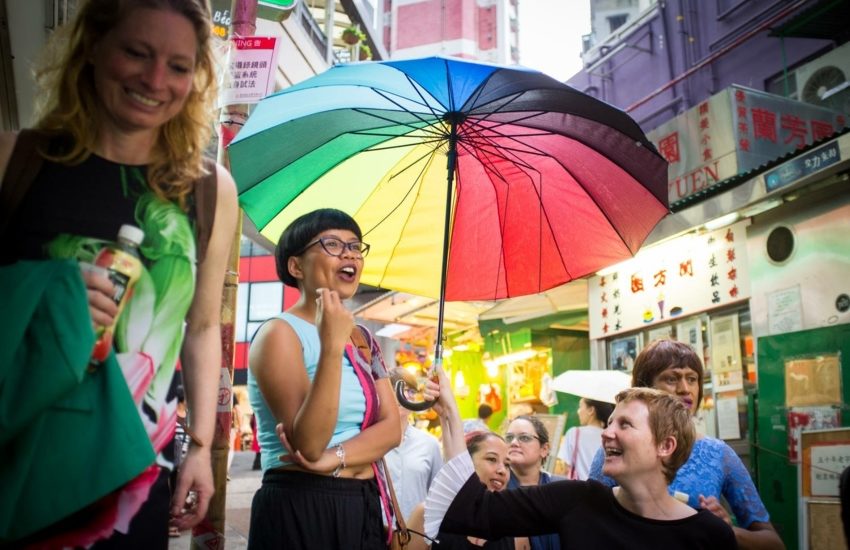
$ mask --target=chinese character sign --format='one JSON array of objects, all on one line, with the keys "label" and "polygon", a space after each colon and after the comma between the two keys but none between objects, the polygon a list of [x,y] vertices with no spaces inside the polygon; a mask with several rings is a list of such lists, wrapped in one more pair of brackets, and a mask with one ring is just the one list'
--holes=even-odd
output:
[{"label": "chinese character sign", "polygon": [[735,107],[732,111],[733,121],[738,147],[739,172],[745,172],[832,135],[846,125],[845,117],[840,113],[829,109],[763,92],[735,86],[732,99]]},{"label": "chinese character sign", "polygon": [[751,293],[747,267],[746,226],[748,222],[744,221],[722,229],[700,235],[688,235],[640,252],[636,258],[615,266],[612,273],[588,279],[590,338],[603,338],[747,299]]},{"label": "chinese character sign", "polygon": [[835,445],[812,445],[811,450],[811,496],[839,496],[839,479],[843,470],[850,465],[850,445],[842,444]]},{"label": "chinese character sign", "polygon": [[847,125],[847,118],[843,113],[763,92],[734,85],[716,94],[646,134],[656,145],[660,154],[668,161],[668,201],[673,205],[692,198],[719,183],[830,136]]},{"label": "chinese character sign", "polygon": [[245,37],[232,39],[228,65],[228,73],[224,83],[222,95],[222,105],[256,103],[274,90],[277,63],[278,41],[276,37]]}]

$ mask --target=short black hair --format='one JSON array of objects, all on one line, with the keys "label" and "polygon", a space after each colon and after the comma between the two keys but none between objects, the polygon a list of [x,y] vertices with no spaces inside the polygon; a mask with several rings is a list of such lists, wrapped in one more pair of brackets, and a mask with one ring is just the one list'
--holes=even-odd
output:
[{"label": "short black hair", "polygon": [[275,250],[276,269],[279,279],[287,286],[298,288],[298,282],[288,271],[288,259],[293,256],[299,255],[308,244],[321,232],[331,229],[342,229],[351,231],[362,241],[362,233],[358,224],[349,214],[337,209],[326,208],[312,211],[301,216],[294,220],[282,233]]}]

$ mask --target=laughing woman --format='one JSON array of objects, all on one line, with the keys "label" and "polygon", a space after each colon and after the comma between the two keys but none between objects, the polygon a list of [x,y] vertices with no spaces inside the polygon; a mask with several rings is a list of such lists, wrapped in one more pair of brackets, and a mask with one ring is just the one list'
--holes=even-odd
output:
[{"label": "laughing woman", "polygon": [[[261,326],[250,348],[248,388],[251,405],[257,417],[264,478],[252,504],[249,545],[250,549],[385,548],[380,501],[383,485],[375,462],[400,442],[401,434],[395,402],[380,352],[370,334],[355,325],[353,316],[342,303],[356,292],[369,246],[362,242],[362,231],[352,218],[339,210],[322,208],[299,217],[282,233],[276,252],[278,277],[288,286],[297,288],[302,295],[293,307]],[[284,440],[294,451],[285,451]]]},{"label": "laughing woman", "polygon": [[[739,546],[744,549],[778,550],[785,547],[769,520],[769,516],[746,468],[733,450],[722,440],[701,435],[696,441],[690,458],[682,467],[670,484],[670,491],[680,494],[694,509],[708,509],[733,527]],[[652,387],[675,395],[695,415],[702,399],[703,369],[700,359],[690,346],[673,340],[662,339],[653,342],[643,349],[635,360],[632,381],[633,387]],[[590,473],[591,478],[613,487],[617,482],[604,473],[604,453],[600,450],[594,459]],[[734,527],[730,515],[720,503],[721,496],[727,500],[736,519]]]},{"label": "laughing woman", "polygon": [[689,412],[681,402],[668,394],[653,389],[629,389],[617,395],[617,406],[603,435],[606,452],[605,472],[617,480],[620,487],[614,490],[592,481],[563,481],[490,493],[475,475],[470,457],[463,446],[460,418],[445,373],[439,368],[439,385],[428,384],[427,394],[438,399],[434,408],[443,423],[444,445],[447,462],[433,483],[426,502],[425,533],[432,537],[436,532],[461,533],[491,539],[509,536],[522,537],[556,533],[562,547],[574,549],[649,548],[723,549],[736,548],[735,538],[729,526],[706,510],[696,511],[668,494],[667,485],[688,457],[695,435]]}]

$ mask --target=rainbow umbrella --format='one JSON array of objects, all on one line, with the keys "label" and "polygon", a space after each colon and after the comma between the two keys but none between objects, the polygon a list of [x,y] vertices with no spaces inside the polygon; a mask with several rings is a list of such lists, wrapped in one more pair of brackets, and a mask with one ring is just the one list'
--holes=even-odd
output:
[{"label": "rainbow umbrella", "polygon": [[667,209],[667,165],[634,121],[623,112],[534,70],[437,57],[410,60],[343,64],[262,100],[229,148],[232,172],[239,188],[241,205],[262,235],[276,243],[282,230],[298,216],[322,206],[348,211],[358,222],[372,248],[361,279],[369,285],[437,298],[440,302],[436,361],[441,361],[442,307],[445,300],[493,300],[542,292],[632,256]]}]

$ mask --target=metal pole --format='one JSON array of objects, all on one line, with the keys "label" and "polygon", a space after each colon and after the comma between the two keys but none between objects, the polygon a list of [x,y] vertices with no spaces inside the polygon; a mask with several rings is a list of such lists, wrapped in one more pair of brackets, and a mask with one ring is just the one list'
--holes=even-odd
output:
[{"label": "metal pole", "polygon": [[[215,493],[210,503],[206,518],[192,532],[191,546],[192,550],[203,549],[217,549],[225,547],[225,519],[227,480],[227,465],[231,442],[230,434],[232,423],[233,393],[232,387],[234,364],[235,340],[235,315],[239,277],[238,272],[242,224],[240,216],[235,233],[223,289],[221,313],[221,335],[222,359],[216,427],[211,451]],[[229,160],[226,147],[236,135],[249,115],[249,105],[227,105],[221,108],[219,123],[219,135],[217,155],[218,162],[229,169]],[[230,37],[251,36],[256,31],[257,0],[233,0],[231,11],[232,15]]]}]

